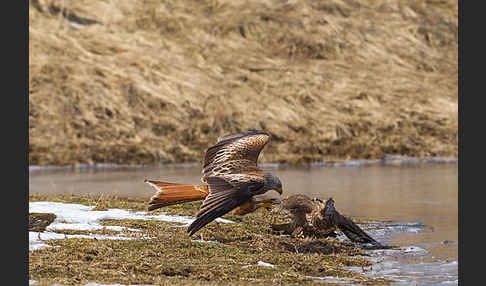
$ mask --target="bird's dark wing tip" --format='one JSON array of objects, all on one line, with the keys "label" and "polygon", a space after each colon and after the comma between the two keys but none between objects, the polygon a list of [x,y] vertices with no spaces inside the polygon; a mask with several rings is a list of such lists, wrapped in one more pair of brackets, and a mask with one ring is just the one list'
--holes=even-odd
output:
[{"label": "bird's dark wing tip", "polygon": [[196,231],[192,231],[189,227],[187,230],[189,236],[192,236],[195,232]]}]

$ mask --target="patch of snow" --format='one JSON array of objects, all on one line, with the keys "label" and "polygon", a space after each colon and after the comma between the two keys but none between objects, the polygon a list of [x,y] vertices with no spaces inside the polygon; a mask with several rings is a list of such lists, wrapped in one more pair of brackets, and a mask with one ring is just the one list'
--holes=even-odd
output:
[{"label": "patch of snow", "polygon": [[274,268],[276,267],[272,264],[261,261],[258,261],[257,264],[259,266],[261,266]]},{"label": "patch of snow", "polygon": [[99,230],[103,229],[117,231],[123,231],[125,230],[137,232],[141,231],[142,230],[118,226],[106,226],[94,223],[64,223],[60,222],[58,223],[54,223],[50,225],[45,229],[50,230],[79,230],[84,231]]},{"label": "patch of snow", "polygon": [[219,243],[218,241],[212,240],[191,240],[191,242],[195,242],[206,243]]},{"label": "patch of snow", "polygon": [[[100,221],[107,220],[121,220],[125,219],[144,220],[154,220],[178,223],[184,224],[186,226],[193,222],[195,218],[183,216],[161,214],[157,215],[148,215],[147,212],[133,212],[121,209],[110,209],[103,211],[92,210],[95,206],[87,206],[79,204],[72,204],[56,202],[29,202],[29,212],[48,213],[52,213],[56,215],[56,219],[46,228],[47,231],[51,230],[77,230],[88,231],[104,229],[110,230],[121,231],[125,230],[132,231],[139,231],[141,230],[117,226],[105,226],[100,224]],[[67,235],[50,232],[45,232],[41,233],[41,240],[38,232],[29,232],[29,250],[34,250],[43,248],[49,246],[42,241],[44,240],[70,238],[85,238],[108,239],[134,239],[122,236],[86,235]],[[215,220],[224,223],[235,223],[225,219],[219,218]]]},{"label": "patch of snow", "polygon": [[50,245],[43,243],[38,237],[39,232],[29,232],[29,251],[37,250],[42,248],[49,247],[50,247]]},{"label": "patch of snow", "polygon": [[[158,215],[148,215],[147,212],[132,212],[127,210],[117,209],[110,209],[103,211],[93,211],[94,206],[87,206],[79,204],[71,204],[55,202],[31,202],[29,205],[29,212],[54,213],[57,217],[55,221],[47,229],[59,229],[55,224],[64,223],[63,228],[67,222],[67,224],[77,224],[85,230],[90,230],[88,226],[93,226],[92,230],[99,229],[100,225],[98,222],[104,220],[121,220],[125,219],[146,220],[155,220],[180,223],[185,224],[189,224],[193,222],[195,218],[185,216],[169,215],[162,214]],[[219,218],[214,221],[225,223],[233,223],[235,222],[225,219]]]},{"label": "patch of snow", "polygon": [[[274,268],[276,267],[272,264],[261,261],[258,261],[256,265],[254,266],[261,266]],[[246,265],[241,267],[243,269],[245,269],[249,267],[253,265]]]}]

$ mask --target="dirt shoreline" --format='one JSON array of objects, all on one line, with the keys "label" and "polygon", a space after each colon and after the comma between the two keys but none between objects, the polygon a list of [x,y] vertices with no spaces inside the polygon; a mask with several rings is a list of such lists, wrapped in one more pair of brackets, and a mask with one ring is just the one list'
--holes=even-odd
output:
[{"label": "dirt shoreline", "polygon": [[222,135],[253,129],[263,129],[273,134],[273,140],[262,153],[261,162],[296,164],[364,159],[379,160],[388,155],[399,155],[421,159],[433,157],[458,158],[458,1],[351,1],[331,0],[324,3],[312,1],[283,2],[279,1],[124,1],[112,2],[87,0],[70,2],[31,0],[29,10],[29,164],[38,166],[89,165],[103,163],[131,165],[192,162],[201,160],[204,151]]}]

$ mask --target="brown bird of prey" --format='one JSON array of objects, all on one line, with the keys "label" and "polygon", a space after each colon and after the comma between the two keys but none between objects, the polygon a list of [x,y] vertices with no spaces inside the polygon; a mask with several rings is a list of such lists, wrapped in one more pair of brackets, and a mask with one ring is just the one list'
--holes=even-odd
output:
[{"label": "brown bird of prey", "polygon": [[329,229],[337,227],[352,241],[356,242],[365,243],[369,243],[380,246],[381,244],[371,237],[349,218],[342,215],[335,209],[334,205],[335,201],[330,197],[325,203],[317,198],[313,200],[317,205],[314,211],[311,215],[311,222],[316,228],[321,229]]},{"label": "brown bird of prey", "polygon": [[311,199],[307,196],[302,194],[298,194],[289,197],[281,201],[280,207],[290,212],[292,216],[292,220],[289,224],[272,225],[272,228],[277,231],[283,231],[286,233],[294,235],[301,233],[308,236],[318,236],[325,237],[334,235],[334,231],[340,229],[351,241],[363,243],[371,243],[375,245],[382,245],[372,238],[350,219],[340,214],[334,207],[334,201],[331,197],[325,203],[321,200],[317,198]]},{"label": "brown bird of prey", "polygon": [[212,221],[239,207],[241,212],[250,211],[260,203],[254,196],[263,194],[270,190],[274,190],[282,195],[282,185],[279,178],[270,173],[262,171],[257,165],[258,156],[270,139],[270,135],[263,131],[254,130],[246,132],[228,135],[218,138],[218,142],[207,150],[205,155],[201,180],[204,184],[198,185],[178,184],[145,180],[159,191],[149,201],[149,210],[153,210],[167,205],[204,199],[195,220],[187,229],[190,236]]}]

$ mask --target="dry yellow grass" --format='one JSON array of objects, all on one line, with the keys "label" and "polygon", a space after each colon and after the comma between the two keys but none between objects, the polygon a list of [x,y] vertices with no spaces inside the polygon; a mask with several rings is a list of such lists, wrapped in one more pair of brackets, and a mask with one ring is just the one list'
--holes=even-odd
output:
[{"label": "dry yellow grass", "polygon": [[[30,165],[108,162],[123,163],[187,162],[201,160],[203,151],[223,134],[251,129],[264,129],[272,133],[275,140],[265,148],[261,161],[293,163],[335,159],[378,158],[388,153],[420,157],[431,156],[457,157],[458,99],[458,42],[457,1],[373,0],[285,1],[277,0],[255,1],[229,0],[223,1],[85,0],[75,1],[31,0],[29,14],[29,121]],[[94,19],[103,24],[80,26],[67,18],[68,14]]]}]

